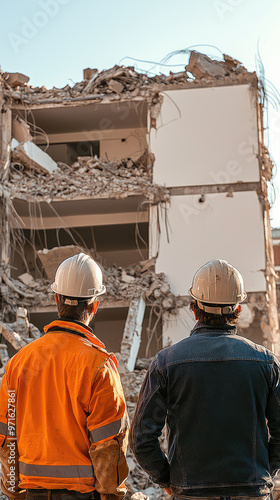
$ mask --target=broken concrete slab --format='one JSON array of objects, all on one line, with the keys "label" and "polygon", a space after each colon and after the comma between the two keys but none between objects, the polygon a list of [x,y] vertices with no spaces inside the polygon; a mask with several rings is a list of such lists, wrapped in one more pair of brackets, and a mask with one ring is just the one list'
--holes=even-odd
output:
[{"label": "broken concrete slab", "polygon": [[83,74],[84,80],[89,80],[100,71],[96,68],[87,68],[83,70]]},{"label": "broken concrete slab", "polygon": [[27,169],[32,170],[38,171],[45,174],[55,172],[58,168],[58,164],[46,153],[40,149],[37,145],[30,141],[25,142],[21,145],[14,137],[11,143],[12,157],[13,161],[22,163]]},{"label": "broken concrete slab", "polygon": [[237,68],[242,69],[246,71],[245,67],[244,66],[243,67],[241,62],[235,59],[234,59],[230,56],[226,54],[223,54],[224,60],[227,66],[231,71],[236,69],[234,68]]},{"label": "broken concrete slab", "polygon": [[29,333],[31,338],[33,339],[37,339],[41,337],[42,335],[40,331],[36,326],[31,323],[30,322],[29,329]]},{"label": "broken concrete slab", "polygon": [[125,270],[122,270],[122,274],[121,279],[124,283],[134,283],[135,281],[135,277],[127,274]]},{"label": "broken concrete slab", "polygon": [[206,55],[195,51],[191,51],[189,62],[185,69],[189,72],[192,73],[195,78],[200,79],[205,77],[209,77],[216,78],[228,76],[230,71],[224,61],[220,62],[212,59]]},{"label": "broken concrete slab", "polygon": [[21,281],[24,284],[28,286],[32,286],[32,285],[35,281],[32,276],[28,273],[23,273],[22,275],[18,276],[18,278],[17,279]]},{"label": "broken concrete slab", "polygon": [[18,86],[23,86],[29,82],[30,78],[27,76],[21,73],[10,73],[6,72],[3,76],[5,80],[12,88],[14,88]]},{"label": "broken concrete slab", "polygon": [[12,135],[19,143],[23,143],[31,140],[30,128],[26,121],[21,118],[17,116],[17,117],[13,119],[12,124]]},{"label": "broken concrete slab", "polygon": [[56,271],[60,263],[66,259],[75,255],[81,252],[87,253],[87,250],[81,247],[76,246],[72,245],[68,245],[66,246],[56,247],[49,249],[38,250],[37,254],[43,266],[47,276],[50,281],[54,281]]},{"label": "broken concrete slab", "polygon": [[108,87],[112,90],[118,94],[122,93],[124,89],[124,85],[120,82],[117,81],[113,79],[111,79],[108,83]]},{"label": "broken concrete slab", "polygon": [[123,337],[121,344],[120,354],[121,354],[120,358],[126,369],[131,373],[134,369],[140,345],[141,339],[142,326],[145,310],[145,302],[142,296],[137,299],[133,299],[130,305],[126,322]]},{"label": "broken concrete slab", "polygon": [[19,350],[27,345],[26,341],[22,339],[20,335],[16,332],[8,325],[0,321],[0,334],[2,334],[6,339],[14,348],[14,349],[18,351]]},{"label": "broken concrete slab", "polygon": [[20,336],[23,339],[29,336],[29,321],[27,317],[27,310],[24,308],[18,307],[16,311],[16,321],[14,325],[16,331]]}]

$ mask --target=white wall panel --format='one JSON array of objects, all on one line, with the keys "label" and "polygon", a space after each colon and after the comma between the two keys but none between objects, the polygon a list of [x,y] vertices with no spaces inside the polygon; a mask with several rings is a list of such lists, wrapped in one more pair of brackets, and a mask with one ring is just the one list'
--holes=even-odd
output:
[{"label": "white wall panel", "polygon": [[150,257],[157,254],[159,242],[159,252],[156,264],[156,272],[162,272],[166,274],[174,295],[186,295],[191,284],[192,278],[196,270],[210,259],[219,258],[227,260],[240,271],[244,279],[247,292],[266,291],[264,274],[265,264],[265,249],[262,210],[257,194],[253,192],[234,192],[233,197],[229,197],[225,194],[206,194],[204,203],[199,202],[200,196],[171,196],[171,206],[168,210],[168,224],[169,242],[168,244],[164,211],[160,216],[161,235],[157,230],[157,213],[156,208],[151,208],[150,241]]},{"label": "white wall panel", "polygon": [[157,121],[157,130],[151,129],[151,151],[155,154],[154,181],[169,187],[211,184],[217,184],[241,181],[246,182],[259,181],[257,121],[256,102],[256,91],[247,84],[223,87],[173,90],[164,92],[164,99],[160,115]]}]

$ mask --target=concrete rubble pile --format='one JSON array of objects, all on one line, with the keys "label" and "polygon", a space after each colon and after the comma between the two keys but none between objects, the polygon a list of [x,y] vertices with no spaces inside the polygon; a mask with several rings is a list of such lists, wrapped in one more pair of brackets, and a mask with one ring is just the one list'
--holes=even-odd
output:
[{"label": "concrete rubble pile", "polygon": [[38,328],[29,322],[26,308],[18,307],[15,313],[15,321],[12,323],[5,323],[0,320],[0,334],[5,342],[0,344],[0,358],[1,362],[0,375],[0,380],[3,377],[7,363],[11,356],[34,340],[41,337],[41,333]]},{"label": "concrete rubble pile", "polygon": [[28,85],[29,78],[24,75],[9,73],[1,73],[4,84],[4,96],[8,99],[18,100],[28,104],[33,104],[38,101],[51,103],[72,101],[95,97],[97,101],[106,99],[118,101],[125,97],[129,98],[146,97],[151,90],[156,90],[160,87],[175,85],[179,86],[194,82],[198,83],[206,79],[211,85],[211,80],[225,79],[237,81],[242,80],[247,76],[256,75],[247,71],[240,62],[225,54],[222,61],[214,60],[205,55],[195,51],[190,51],[189,63],[183,71],[167,75],[161,74],[150,77],[146,74],[137,72],[134,67],[116,66],[108,70],[100,71],[96,69],[87,68],[84,72],[84,80],[72,86],[68,85],[62,88],[56,88],[48,89],[44,86],[36,87]]},{"label": "concrete rubble pile", "polygon": [[[154,270],[154,259],[151,259],[125,269],[121,267],[115,266],[103,269],[104,275],[104,280],[107,291],[106,300],[122,300],[129,301],[143,294],[148,304],[159,304],[163,309],[175,314],[177,309],[184,306],[187,299],[176,296],[171,293],[169,284],[167,282],[164,273],[156,274]],[[44,278],[34,280],[29,273],[25,273],[17,279],[10,278],[5,271],[0,268],[0,274],[2,282],[0,285],[0,298],[12,312],[21,305],[28,307],[45,304],[43,306],[54,305],[54,300],[53,293],[50,288],[51,282]]]},{"label": "concrete rubble pile", "polygon": [[137,160],[125,159],[119,162],[102,160],[96,157],[81,157],[71,166],[58,162],[59,168],[52,173],[43,174],[35,171],[30,171],[18,162],[11,163],[9,180],[3,182],[3,186],[8,192],[12,199],[16,197],[27,200],[35,199],[39,201],[45,200],[50,202],[54,199],[74,199],[78,197],[90,197],[125,198],[131,194],[143,194],[150,202],[167,201],[169,197],[166,189],[152,183],[152,171],[153,159],[146,150]]},{"label": "concrete rubble pile", "polygon": [[176,313],[176,308],[185,306],[185,299],[176,296],[172,294],[164,273],[156,274],[153,269],[154,263],[154,259],[140,262],[139,264],[124,269],[120,267],[114,266],[104,271],[105,280],[108,296],[116,299],[120,297],[124,299],[129,300],[136,298],[143,294],[148,304],[152,304],[156,302],[162,306],[165,310]]}]

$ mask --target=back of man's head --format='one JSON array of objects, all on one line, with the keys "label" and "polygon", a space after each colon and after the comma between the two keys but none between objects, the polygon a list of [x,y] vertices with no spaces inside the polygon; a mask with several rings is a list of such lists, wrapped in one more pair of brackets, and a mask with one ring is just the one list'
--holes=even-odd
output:
[{"label": "back of man's head", "polygon": [[61,318],[69,318],[77,320],[87,324],[90,318],[96,313],[99,302],[97,298],[101,295],[105,293],[106,289],[103,283],[102,272],[99,266],[90,256],[83,253],[79,253],[63,261],[57,269],[54,283],[50,286],[55,293],[55,297],[58,309],[58,316]]},{"label": "back of man's head", "polygon": [[193,300],[190,305],[195,315],[196,319],[205,324],[218,326],[228,324],[234,324],[237,322],[241,309],[240,303],[246,299],[246,293],[244,290],[243,278],[237,269],[224,260],[218,259],[213,259],[198,269],[193,278],[192,285],[189,292]]}]

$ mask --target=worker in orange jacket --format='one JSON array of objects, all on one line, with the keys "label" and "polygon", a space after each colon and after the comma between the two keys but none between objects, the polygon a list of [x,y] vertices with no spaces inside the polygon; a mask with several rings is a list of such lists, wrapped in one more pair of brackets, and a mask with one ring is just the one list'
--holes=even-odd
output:
[{"label": "worker in orange jacket", "polygon": [[58,268],[52,288],[55,294],[59,318],[44,328],[45,334],[21,350],[9,361],[2,381],[0,393],[0,452],[3,476],[1,483],[2,492],[12,499],[42,500],[47,499],[59,500],[122,499],[126,490],[123,483],[127,476],[128,470],[125,458],[127,439],[126,408],[115,356],[108,353],[88,325],[96,313],[99,304],[98,297],[106,291],[102,281],[102,272],[98,265],[87,255],[80,253],[62,262]]}]

